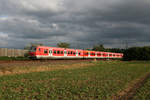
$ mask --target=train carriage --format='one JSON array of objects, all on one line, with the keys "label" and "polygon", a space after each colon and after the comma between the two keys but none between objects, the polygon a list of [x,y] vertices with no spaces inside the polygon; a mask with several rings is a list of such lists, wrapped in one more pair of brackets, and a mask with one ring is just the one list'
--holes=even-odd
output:
[{"label": "train carriage", "polygon": [[29,53],[30,57],[36,59],[72,59],[87,58],[85,59],[90,58],[105,58],[103,59],[108,58],[122,58],[123,56],[123,54],[121,53],[114,53],[108,52],[92,51],[86,50],[76,49],[60,48],[56,47],[40,46],[35,46],[37,47],[32,47]]}]

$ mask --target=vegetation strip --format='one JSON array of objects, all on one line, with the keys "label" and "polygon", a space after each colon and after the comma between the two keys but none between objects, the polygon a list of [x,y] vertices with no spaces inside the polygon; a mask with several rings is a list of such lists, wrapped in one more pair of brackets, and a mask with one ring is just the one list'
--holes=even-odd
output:
[{"label": "vegetation strip", "polygon": [[134,81],[126,88],[122,91],[120,92],[116,95],[112,96],[112,100],[128,100],[132,99],[138,89],[143,86],[146,81],[150,76],[150,72],[148,73],[142,77],[138,79],[137,79]]},{"label": "vegetation strip", "polygon": [[42,66],[34,68],[34,66],[32,69],[32,67],[28,69],[17,69],[19,70],[15,69],[11,71],[8,70],[4,71],[0,71],[0,76],[7,75],[20,74],[27,73],[36,72],[51,71],[57,70],[68,69],[73,69],[87,67],[94,65],[94,63],[80,63],[76,64],[71,64],[71,66],[69,65],[60,65],[46,66]]}]

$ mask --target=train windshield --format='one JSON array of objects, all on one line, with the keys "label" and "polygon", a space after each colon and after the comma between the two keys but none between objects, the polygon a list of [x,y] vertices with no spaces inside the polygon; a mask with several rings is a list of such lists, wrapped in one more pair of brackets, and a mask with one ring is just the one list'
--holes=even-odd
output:
[{"label": "train windshield", "polygon": [[31,47],[30,50],[30,52],[35,52],[36,51],[36,47]]}]

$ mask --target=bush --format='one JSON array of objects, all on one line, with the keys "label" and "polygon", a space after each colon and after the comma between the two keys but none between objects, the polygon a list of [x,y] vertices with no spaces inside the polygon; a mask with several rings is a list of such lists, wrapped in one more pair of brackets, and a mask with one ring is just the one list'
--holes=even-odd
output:
[{"label": "bush", "polygon": [[133,47],[125,50],[124,55],[124,60],[150,60],[150,46],[145,46],[147,47]]},{"label": "bush", "polygon": [[0,56],[0,60],[29,60],[29,58],[27,57],[12,57],[2,56],[1,58]]}]

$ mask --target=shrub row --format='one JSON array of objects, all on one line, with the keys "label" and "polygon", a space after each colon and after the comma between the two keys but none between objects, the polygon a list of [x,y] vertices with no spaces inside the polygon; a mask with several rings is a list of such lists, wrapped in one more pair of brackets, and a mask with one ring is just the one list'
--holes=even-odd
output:
[{"label": "shrub row", "polygon": [[131,60],[150,60],[150,46],[146,46],[144,47],[133,47],[129,48],[124,51],[124,58],[122,59],[130,61]]}]

